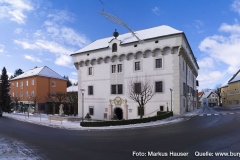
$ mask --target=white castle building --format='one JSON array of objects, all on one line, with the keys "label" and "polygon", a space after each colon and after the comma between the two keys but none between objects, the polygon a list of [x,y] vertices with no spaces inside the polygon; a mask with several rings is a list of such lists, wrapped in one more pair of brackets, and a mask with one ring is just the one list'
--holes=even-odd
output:
[{"label": "white castle building", "polygon": [[[79,118],[89,113],[93,119],[104,120],[110,120],[115,113],[119,119],[136,119],[140,117],[139,112],[138,103],[128,98],[127,94],[128,88],[128,81],[137,76],[141,79],[147,76],[153,81],[154,90],[155,94],[149,102],[144,107],[144,117],[155,116],[157,111],[164,111],[171,110],[171,105],[174,114],[180,114],[197,108],[197,99],[196,78],[198,75],[198,65],[184,32],[177,30],[166,25],[155,27],[134,32],[142,41],[140,43],[132,33],[121,34],[118,36],[100,39],[95,41],[71,55],[75,66],[78,71],[78,106]],[[82,94],[84,92],[84,108],[82,111]],[[172,90],[172,97],[170,90]]]}]

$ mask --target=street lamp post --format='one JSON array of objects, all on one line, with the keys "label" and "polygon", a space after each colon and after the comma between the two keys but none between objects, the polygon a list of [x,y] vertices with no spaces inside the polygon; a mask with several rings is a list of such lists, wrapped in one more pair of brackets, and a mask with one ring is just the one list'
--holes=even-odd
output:
[{"label": "street lamp post", "polygon": [[173,91],[170,87],[171,95],[171,112],[172,110],[172,91]]},{"label": "street lamp post", "polygon": [[84,111],[84,91],[86,90],[82,89],[81,88],[82,94],[82,121],[83,123]]}]

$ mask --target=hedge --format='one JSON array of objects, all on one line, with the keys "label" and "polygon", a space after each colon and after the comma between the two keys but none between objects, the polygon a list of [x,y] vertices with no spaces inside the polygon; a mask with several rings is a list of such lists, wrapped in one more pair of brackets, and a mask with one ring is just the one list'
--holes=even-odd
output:
[{"label": "hedge", "polygon": [[160,115],[168,113],[167,111],[158,111],[157,114],[157,116],[161,116]]},{"label": "hedge", "polygon": [[80,126],[87,127],[94,127],[109,126],[126,125],[130,124],[145,123],[149,122],[163,119],[167,118],[171,116],[173,116],[173,112],[165,112],[167,113],[163,113],[160,115],[152,117],[140,119],[121,120],[117,121],[109,121],[93,122],[80,122]]}]

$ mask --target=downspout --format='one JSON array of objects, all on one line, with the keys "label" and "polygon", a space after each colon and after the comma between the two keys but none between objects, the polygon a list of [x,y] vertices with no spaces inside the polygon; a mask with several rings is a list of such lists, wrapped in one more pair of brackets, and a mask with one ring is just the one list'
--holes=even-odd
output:
[{"label": "downspout", "polygon": [[186,112],[188,112],[188,103],[187,92],[188,94],[187,87],[187,75],[188,71],[187,62],[186,60],[186,87],[185,85],[186,91],[186,96],[185,94],[186,102]]},{"label": "downspout", "polygon": [[[195,104],[194,101],[194,96],[195,92],[194,87],[194,76],[192,71],[192,74],[193,78],[192,76],[193,84],[193,91],[192,89],[193,97],[192,95],[193,99],[193,104]],[[194,110],[194,105],[193,108]]]}]

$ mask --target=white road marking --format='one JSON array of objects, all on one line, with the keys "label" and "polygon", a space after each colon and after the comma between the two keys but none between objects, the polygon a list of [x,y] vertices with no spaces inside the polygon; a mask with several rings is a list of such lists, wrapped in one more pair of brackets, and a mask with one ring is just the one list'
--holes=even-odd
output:
[{"label": "white road marking", "polygon": [[214,115],[218,115],[220,114],[216,114]]},{"label": "white road marking", "polygon": [[203,114],[198,115],[201,116],[203,116]]},{"label": "white road marking", "polygon": [[233,113],[228,113],[231,114],[235,114]]},{"label": "white road marking", "polygon": [[207,116],[211,116],[211,114],[207,114]]}]

